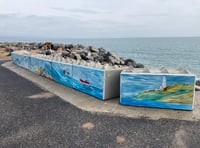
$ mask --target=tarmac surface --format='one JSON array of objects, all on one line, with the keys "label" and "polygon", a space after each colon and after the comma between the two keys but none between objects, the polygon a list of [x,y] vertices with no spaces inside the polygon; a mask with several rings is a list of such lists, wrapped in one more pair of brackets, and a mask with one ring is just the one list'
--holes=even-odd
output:
[{"label": "tarmac surface", "polygon": [[[180,148],[189,147],[199,147],[200,143],[200,124],[199,120],[188,120],[190,121],[175,119],[164,118],[154,119],[139,116],[131,117],[120,116],[116,114],[84,111],[69,103],[64,99],[57,96],[31,81],[24,78],[9,70],[4,67],[0,66],[0,147],[35,147],[39,148],[50,147],[83,147],[87,148],[104,147],[159,147],[157,148],[165,147]],[[80,95],[78,92],[72,91],[76,96]],[[159,110],[150,109],[155,113]],[[45,83],[47,88],[50,82]],[[82,95],[78,97],[85,97]],[[189,112],[183,111],[187,114]],[[3,63],[1,60],[0,64]]]}]

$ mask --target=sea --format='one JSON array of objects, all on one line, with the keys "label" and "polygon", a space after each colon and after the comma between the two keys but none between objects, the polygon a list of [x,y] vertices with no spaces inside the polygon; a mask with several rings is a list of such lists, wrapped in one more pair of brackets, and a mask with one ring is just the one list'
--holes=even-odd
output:
[{"label": "sea", "polygon": [[188,70],[200,77],[200,37],[173,37],[151,38],[89,38],[85,39],[55,38],[13,38],[15,37],[9,38],[10,37],[4,38],[0,37],[0,42],[7,41],[13,41],[36,42],[42,42],[49,41],[58,43],[69,44],[73,43],[74,44],[81,44],[87,46],[91,45],[97,47],[102,47],[107,50],[115,53],[121,57],[128,59],[128,58],[133,59],[138,63],[142,63],[148,68],[161,68],[161,67],[177,69],[178,68],[183,68]]}]

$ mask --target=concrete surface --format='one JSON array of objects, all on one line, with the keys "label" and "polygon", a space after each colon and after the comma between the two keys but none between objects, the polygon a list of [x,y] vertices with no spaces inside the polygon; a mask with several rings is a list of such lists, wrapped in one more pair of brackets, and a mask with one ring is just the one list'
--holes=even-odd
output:
[{"label": "concrete surface", "polygon": [[[108,115],[104,113],[92,113],[81,110],[64,100],[50,92],[39,87],[34,83],[5,68],[0,65],[0,148],[14,148],[18,147],[25,148],[44,148],[48,147],[53,148],[57,147],[61,148],[65,147],[80,148],[120,148],[143,147],[174,148],[199,147],[200,143],[200,121],[185,121],[169,119],[150,120],[146,118],[139,118],[139,116],[133,116],[136,118],[129,118],[117,116],[113,112],[116,108],[112,110],[111,115]],[[69,95],[82,104],[78,96],[89,97],[73,90],[69,90],[64,87],[59,87],[59,89],[63,89],[69,93],[73,94],[65,94],[65,99],[69,99]],[[37,79],[41,81],[45,80],[46,84],[45,88],[52,88],[52,82],[39,77],[35,75]],[[146,112],[152,110],[153,114],[155,114],[161,110],[147,109],[136,108],[136,111]],[[110,102],[101,102],[103,106],[108,106]],[[118,101],[112,101],[111,105],[116,106]],[[135,108],[129,108],[130,112],[134,112]],[[19,69],[24,75],[25,70]],[[90,98],[91,101],[96,99]],[[27,73],[31,75],[32,77],[32,73]],[[14,67],[11,63],[10,66]],[[93,101],[91,102],[95,105]]]},{"label": "concrete surface", "polygon": [[183,120],[194,121],[199,121],[200,119],[200,102],[198,98],[200,97],[200,91],[196,92],[195,103],[195,107],[193,111],[172,110],[166,109],[145,108],[141,107],[123,106],[119,104],[119,98],[111,99],[112,100],[103,101],[99,100],[88,95],[67,87],[61,85],[57,83],[37,75],[29,71],[19,67],[15,65],[11,62],[7,62],[3,64],[3,66],[10,70],[27,79],[35,83],[42,88],[43,88],[62,98],[64,100],[83,110],[91,112],[102,113],[106,113],[112,115],[117,115],[125,117],[140,118],[147,118],[155,120],[162,119],[160,118],[173,119]]}]

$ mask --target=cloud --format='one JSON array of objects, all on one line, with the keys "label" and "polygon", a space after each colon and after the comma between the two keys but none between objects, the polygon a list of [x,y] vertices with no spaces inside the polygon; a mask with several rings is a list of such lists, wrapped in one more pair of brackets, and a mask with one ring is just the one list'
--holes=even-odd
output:
[{"label": "cloud", "polygon": [[89,14],[107,14],[112,12],[108,11],[104,11],[102,10],[100,11],[101,10],[97,11],[99,10],[86,9],[76,8],[72,9],[68,9],[61,7],[52,7],[50,8],[57,11],[68,12],[74,13]]},{"label": "cloud", "polygon": [[39,36],[54,37],[65,36],[69,36],[81,32],[81,21],[68,17],[44,17],[32,15],[28,16],[21,16],[9,15],[9,16],[5,18],[5,16],[0,16],[1,21],[2,20],[0,28],[0,34],[3,35],[11,35],[15,34],[16,35]]},{"label": "cloud", "polygon": [[151,13],[153,14],[149,13],[145,13],[141,14],[126,14],[123,16],[132,17],[156,17],[165,16],[169,16],[169,14],[167,13]]},{"label": "cloud", "polygon": [[62,0],[57,1],[51,0],[42,0],[44,1],[37,0],[31,1],[19,0],[19,2],[14,5],[12,0],[7,0],[5,1],[0,1],[1,8],[0,11],[0,34],[7,35],[20,34],[30,36],[41,36],[64,37],[109,37],[116,36],[120,37],[154,36],[167,36],[172,35],[179,36],[188,34],[189,35],[200,35],[200,31],[199,27],[200,23],[200,1],[196,0],[147,0],[128,0],[120,1],[112,0],[108,1],[86,0],[85,1],[79,0],[68,1]]}]

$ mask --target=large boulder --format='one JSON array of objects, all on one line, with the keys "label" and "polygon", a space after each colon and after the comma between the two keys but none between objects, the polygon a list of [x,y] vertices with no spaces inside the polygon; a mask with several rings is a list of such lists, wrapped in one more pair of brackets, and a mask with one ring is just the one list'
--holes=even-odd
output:
[{"label": "large boulder", "polygon": [[136,67],[134,66],[136,66],[136,62],[134,60],[130,59],[126,59],[125,61],[125,65],[130,66]]},{"label": "large boulder", "polygon": [[78,60],[81,60],[81,56],[77,53],[75,52],[71,52],[70,54],[70,58]]},{"label": "large boulder", "polygon": [[45,42],[44,45],[45,49],[53,49],[54,47],[54,45],[50,42]]},{"label": "large boulder", "polygon": [[196,80],[196,85],[199,86],[200,86],[200,79],[198,80]]},{"label": "large boulder", "polygon": [[68,48],[69,49],[73,48],[73,44],[66,44],[65,47],[66,50]]},{"label": "large boulder", "polygon": [[144,68],[144,65],[140,63],[136,63],[135,67],[133,68]]},{"label": "large boulder", "polygon": [[70,57],[70,52],[69,52],[65,50],[66,51],[62,51],[62,55],[61,53],[62,57],[67,58],[65,57]]}]

